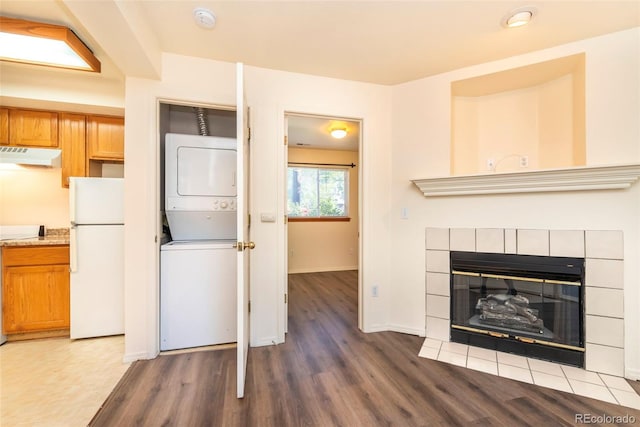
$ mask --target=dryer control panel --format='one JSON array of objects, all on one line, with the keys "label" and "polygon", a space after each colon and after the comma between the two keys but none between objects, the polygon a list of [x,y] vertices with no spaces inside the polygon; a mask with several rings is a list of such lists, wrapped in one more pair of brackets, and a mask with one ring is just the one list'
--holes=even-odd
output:
[{"label": "dryer control panel", "polygon": [[212,201],[212,209],[215,211],[236,211],[236,198],[217,198]]}]

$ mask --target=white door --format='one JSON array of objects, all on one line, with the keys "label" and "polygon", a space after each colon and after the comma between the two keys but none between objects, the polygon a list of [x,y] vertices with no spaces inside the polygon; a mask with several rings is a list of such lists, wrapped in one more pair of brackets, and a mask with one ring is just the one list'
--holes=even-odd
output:
[{"label": "white door", "polygon": [[254,245],[250,240],[249,224],[249,127],[248,109],[244,95],[243,64],[237,63],[237,139],[238,143],[237,158],[237,305],[237,388],[237,398],[243,398],[244,392],[249,342],[249,267],[250,253],[249,249],[253,249]]},{"label": "white door", "polygon": [[284,185],[284,210],[285,214],[284,223],[285,236],[284,241],[284,269],[283,267],[284,275],[284,294],[285,292],[284,303],[283,318],[284,334],[288,333],[288,258],[289,256],[288,245],[288,170],[288,117],[285,113],[284,122],[284,177],[283,181]]}]

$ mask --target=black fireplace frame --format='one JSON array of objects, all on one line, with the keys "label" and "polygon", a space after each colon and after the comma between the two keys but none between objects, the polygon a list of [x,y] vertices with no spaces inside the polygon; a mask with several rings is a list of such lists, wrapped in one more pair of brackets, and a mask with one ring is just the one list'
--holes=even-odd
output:
[{"label": "black fireplace frame", "polygon": [[450,341],[539,359],[542,359],[583,368],[585,364],[585,325],[584,294],[585,262],[584,258],[536,256],[532,255],[504,254],[473,252],[450,251],[450,267],[451,271],[450,286],[451,291],[450,306],[450,313],[454,313],[453,283],[454,279],[453,271],[474,273],[480,271],[491,274],[552,280],[569,281],[580,280],[580,298],[578,306],[580,320],[579,341],[579,349],[562,346],[523,341],[510,334],[492,332],[491,326],[482,332],[476,331],[471,328],[461,329],[455,327],[453,317],[450,321]]}]

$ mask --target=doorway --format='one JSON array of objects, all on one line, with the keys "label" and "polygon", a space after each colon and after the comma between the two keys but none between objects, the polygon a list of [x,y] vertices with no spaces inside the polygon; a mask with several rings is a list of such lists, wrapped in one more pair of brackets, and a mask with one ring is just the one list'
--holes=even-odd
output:
[{"label": "doorway", "polygon": [[[360,219],[361,195],[361,121],[356,119],[294,113],[285,113],[285,134],[286,142],[285,165],[286,205],[287,225],[285,229],[286,266],[287,294],[290,274],[295,274],[346,271],[359,271],[361,267],[361,223]],[[361,327],[361,299],[358,297],[358,327]],[[285,304],[285,319],[288,308]],[[358,290],[362,286],[358,279]]]}]

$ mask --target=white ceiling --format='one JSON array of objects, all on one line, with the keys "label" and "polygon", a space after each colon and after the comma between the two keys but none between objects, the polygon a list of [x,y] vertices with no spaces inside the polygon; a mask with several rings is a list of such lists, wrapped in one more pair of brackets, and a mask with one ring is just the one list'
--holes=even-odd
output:
[{"label": "white ceiling", "polygon": [[[448,71],[640,25],[640,2],[634,1],[447,1],[149,1],[143,3],[152,28],[164,51],[289,71],[383,84],[396,84]],[[528,27],[507,30],[501,26],[502,19],[511,10],[524,5],[535,5],[538,11],[534,21]],[[203,30],[193,25],[192,10],[197,6],[205,6],[217,15],[217,24],[214,30]]]},{"label": "white ceiling", "polygon": [[[640,25],[640,0],[578,1],[451,0],[443,1],[258,1],[92,0],[3,0],[0,4],[0,14],[68,25],[95,51],[103,63],[109,54],[96,41],[106,26],[114,39],[123,33],[151,39],[162,51],[232,62],[241,62],[253,66],[382,84],[396,84],[472,65],[491,61]],[[524,5],[534,6],[538,11],[531,24],[523,28],[505,29],[500,24],[506,13]],[[192,10],[197,7],[203,7],[215,12],[218,21],[211,31],[195,26]],[[117,8],[125,19],[110,20],[109,8]],[[128,22],[131,28],[123,28]]]},{"label": "white ceiling", "polygon": [[[397,84],[476,64],[483,63],[625,29],[640,26],[640,0],[500,1],[467,0],[415,1],[392,0],[386,1],[308,1],[259,1],[91,0],[1,0],[0,11],[2,15],[66,25],[73,29],[94,52],[102,63],[101,79],[124,82],[123,73],[141,76],[155,72],[151,50],[246,64],[252,66],[388,85]],[[500,23],[509,11],[526,5],[536,7],[536,17],[527,27],[504,29]],[[208,30],[195,26],[192,10],[197,7],[204,7],[216,13],[217,21],[214,29]],[[14,66],[2,65],[6,71]]]},{"label": "white ceiling", "polygon": [[[288,146],[291,148],[307,148],[337,150],[354,151],[359,151],[360,133],[360,123],[356,121],[334,118],[300,115],[287,115],[288,135]],[[343,138],[337,139],[330,136],[331,129],[340,128],[347,130],[347,135]]]}]

